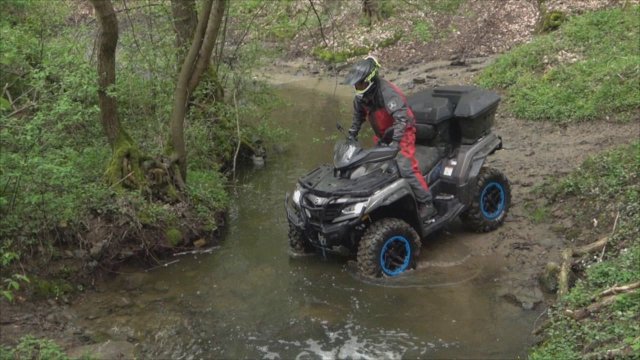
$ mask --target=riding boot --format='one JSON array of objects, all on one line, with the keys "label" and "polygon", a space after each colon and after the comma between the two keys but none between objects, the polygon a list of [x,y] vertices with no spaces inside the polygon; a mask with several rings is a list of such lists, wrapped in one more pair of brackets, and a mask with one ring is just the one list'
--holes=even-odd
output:
[{"label": "riding boot", "polygon": [[418,204],[418,207],[419,215],[422,221],[430,220],[431,219],[437,215],[437,210],[431,202],[425,202],[427,203],[422,203]]}]

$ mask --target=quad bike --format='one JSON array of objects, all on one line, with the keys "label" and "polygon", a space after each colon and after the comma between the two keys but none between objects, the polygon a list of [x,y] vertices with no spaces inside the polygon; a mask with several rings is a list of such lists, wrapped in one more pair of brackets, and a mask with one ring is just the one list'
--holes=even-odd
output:
[{"label": "quad bike", "polygon": [[364,149],[354,140],[340,140],[334,148],[334,165],[322,165],[299,179],[294,192],[286,194],[285,204],[289,226],[289,245],[292,254],[328,252],[350,255],[356,254],[358,272],[365,277],[396,276],[414,267],[421,247],[421,240],[450,223],[460,216],[463,223],[472,230],[482,232],[494,230],[503,223],[510,207],[511,193],[509,181],[503,173],[496,169],[484,166],[487,157],[502,148],[502,139],[491,131],[500,96],[492,92],[471,86],[449,86],[425,90],[410,96],[407,100],[416,118],[416,156],[432,194],[438,214],[433,218],[421,220],[413,192],[407,181],[400,177],[395,158],[398,149],[382,146]]}]

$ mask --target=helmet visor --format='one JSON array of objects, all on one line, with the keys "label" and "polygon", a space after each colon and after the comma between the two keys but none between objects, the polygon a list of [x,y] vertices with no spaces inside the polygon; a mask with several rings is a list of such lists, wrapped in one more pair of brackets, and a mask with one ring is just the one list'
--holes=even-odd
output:
[{"label": "helmet visor", "polygon": [[369,87],[370,83],[370,82],[364,80],[357,82],[354,86],[356,91],[363,91],[367,89]]}]

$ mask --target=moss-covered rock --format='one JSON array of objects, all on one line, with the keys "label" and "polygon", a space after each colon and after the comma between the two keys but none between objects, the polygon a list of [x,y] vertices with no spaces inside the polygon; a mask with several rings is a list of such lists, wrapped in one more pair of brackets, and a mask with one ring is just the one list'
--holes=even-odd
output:
[{"label": "moss-covered rock", "polygon": [[174,247],[179,245],[181,244],[183,240],[183,236],[182,232],[178,229],[174,227],[172,227],[167,229],[165,233],[167,241],[170,245]]}]

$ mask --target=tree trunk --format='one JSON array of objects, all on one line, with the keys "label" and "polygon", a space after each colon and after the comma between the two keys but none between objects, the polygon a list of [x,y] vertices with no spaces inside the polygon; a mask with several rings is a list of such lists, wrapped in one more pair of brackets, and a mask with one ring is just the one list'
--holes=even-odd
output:
[{"label": "tree trunk", "polygon": [[116,15],[110,0],[90,0],[95,9],[100,30],[99,34],[98,69],[98,79],[99,87],[98,91],[102,125],[110,145],[114,148],[121,129],[117,113],[117,104],[116,99],[108,94],[109,88],[115,86],[116,79],[115,64],[115,55],[118,38],[118,23]]},{"label": "tree trunk", "polygon": [[140,167],[141,155],[139,149],[122,127],[119,121],[117,110],[117,102],[115,97],[108,94],[116,84],[115,57],[118,38],[118,21],[111,0],[90,0],[95,9],[100,30],[99,37],[98,66],[98,80],[99,86],[98,91],[101,120],[105,134],[112,149],[112,159],[106,171],[107,182],[113,185],[124,186],[135,188],[140,188],[146,183],[144,174]]},{"label": "tree trunk", "polygon": [[367,19],[369,25],[372,25],[374,21],[381,21],[382,17],[379,10],[379,0],[362,0],[362,9],[364,14]]},{"label": "tree trunk", "polygon": [[178,68],[182,64],[185,55],[188,50],[188,44],[190,44],[193,39],[194,34],[198,21],[197,17],[196,4],[196,0],[171,0],[171,4],[173,23],[176,34],[176,40],[175,45],[177,50],[177,64]]},{"label": "tree trunk", "polygon": [[214,0],[204,0],[203,9],[189,50],[182,65],[174,93],[174,101],[170,127],[171,132],[167,152],[171,160],[177,167],[175,172],[180,178],[179,183],[185,183],[187,172],[187,163],[186,148],[184,138],[184,122],[187,112],[189,99],[199,83],[203,73],[209,66],[212,51],[215,45],[227,0],[215,0],[215,7]]}]

